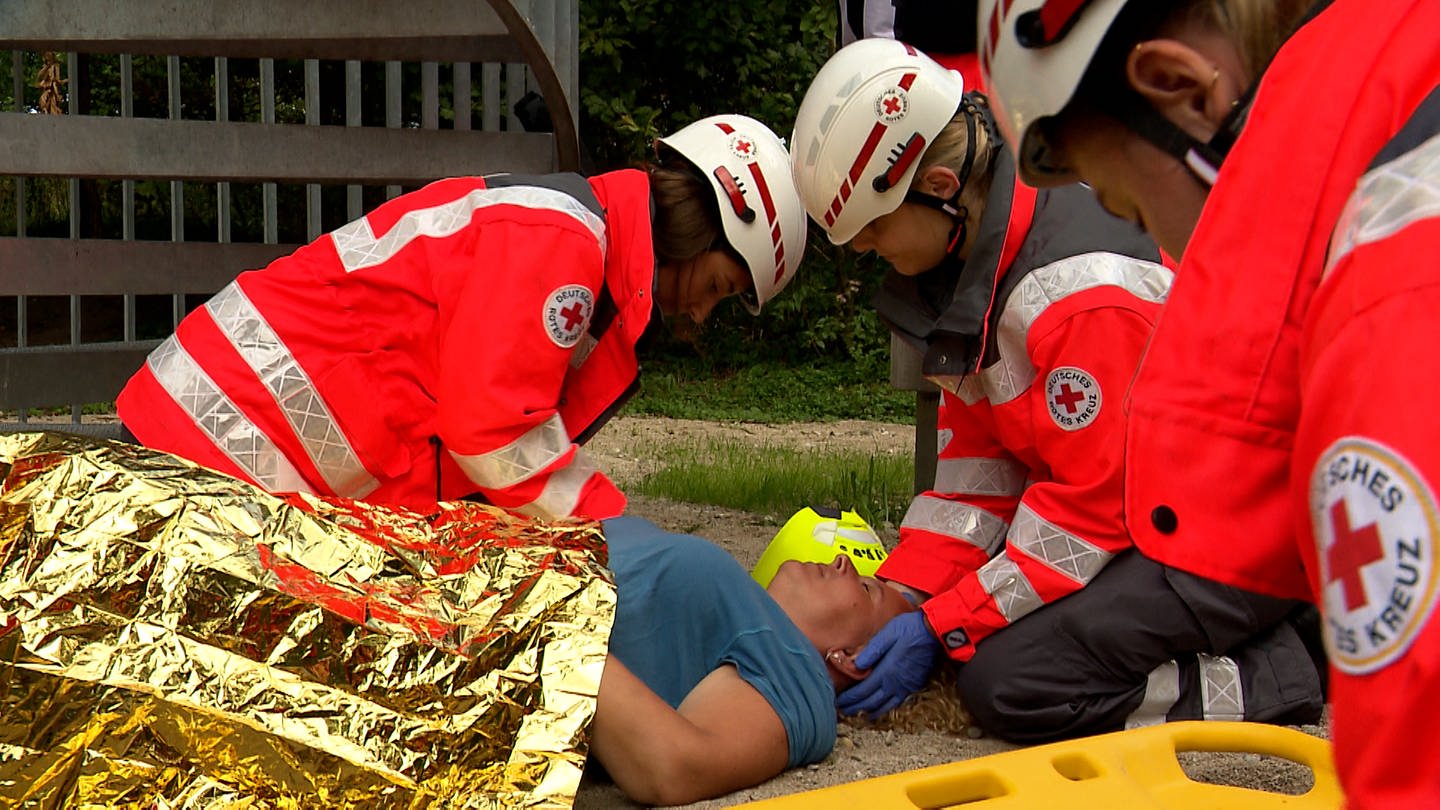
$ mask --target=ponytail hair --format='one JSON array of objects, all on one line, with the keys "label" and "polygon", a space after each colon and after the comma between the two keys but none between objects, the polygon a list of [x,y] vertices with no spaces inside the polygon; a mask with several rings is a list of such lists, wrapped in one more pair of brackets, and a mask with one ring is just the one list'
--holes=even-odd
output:
[{"label": "ponytail hair", "polygon": [[661,264],[685,261],[724,244],[723,228],[715,194],[709,182],[691,162],[670,148],[660,145],[657,163],[646,166],[654,209],[652,219],[652,237],[656,263]]}]

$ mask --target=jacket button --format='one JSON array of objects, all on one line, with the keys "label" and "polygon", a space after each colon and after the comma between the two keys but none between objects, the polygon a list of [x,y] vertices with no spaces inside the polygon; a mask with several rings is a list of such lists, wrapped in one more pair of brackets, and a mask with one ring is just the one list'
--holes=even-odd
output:
[{"label": "jacket button", "polygon": [[1172,507],[1161,505],[1153,509],[1150,516],[1152,524],[1156,530],[1163,534],[1169,535],[1174,533],[1178,527],[1178,518]]}]

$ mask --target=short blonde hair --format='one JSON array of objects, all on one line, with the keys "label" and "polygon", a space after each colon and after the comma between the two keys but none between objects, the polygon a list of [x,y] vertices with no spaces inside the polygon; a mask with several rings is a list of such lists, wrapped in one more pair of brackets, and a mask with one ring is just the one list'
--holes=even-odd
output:
[{"label": "short blonde hair", "polygon": [[1310,0],[1132,0],[1117,16],[1093,58],[1076,95],[1076,102],[1092,105],[1114,97],[1118,88],[1124,87],[1127,57],[1137,44],[1158,37],[1178,37],[1182,32],[1197,29],[1218,33],[1233,45],[1240,57],[1246,83],[1255,83],[1311,5]]},{"label": "short blonde hair", "polygon": [[[990,116],[988,100],[978,92],[966,95],[966,101],[935,138],[920,158],[912,183],[916,183],[926,169],[937,165],[952,169],[958,176],[962,172],[967,151],[970,128],[965,117],[978,114]],[[1002,143],[992,136],[992,129],[985,121],[977,116],[973,128],[975,135],[974,157],[969,176],[958,203],[973,211],[981,211],[990,188],[997,153]]]},{"label": "short blonde hair", "polygon": [[1183,27],[1199,26],[1222,34],[1236,47],[1248,80],[1253,82],[1260,76],[1311,5],[1313,0],[1190,0],[1179,5],[1156,30],[1148,32],[1141,31],[1135,42],[1152,36],[1170,34]]}]

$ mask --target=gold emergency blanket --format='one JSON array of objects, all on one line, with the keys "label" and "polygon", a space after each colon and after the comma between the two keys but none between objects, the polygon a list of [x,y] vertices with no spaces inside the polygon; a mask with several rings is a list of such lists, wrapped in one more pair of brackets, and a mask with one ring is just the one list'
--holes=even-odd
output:
[{"label": "gold emergency blanket", "polygon": [[144,448],[50,433],[0,435],[0,807],[266,808],[271,807],[571,807],[578,785],[616,601],[598,523],[529,521],[473,503],[445,504],[427,516],[344,500],[270,496],[244,483]]}]

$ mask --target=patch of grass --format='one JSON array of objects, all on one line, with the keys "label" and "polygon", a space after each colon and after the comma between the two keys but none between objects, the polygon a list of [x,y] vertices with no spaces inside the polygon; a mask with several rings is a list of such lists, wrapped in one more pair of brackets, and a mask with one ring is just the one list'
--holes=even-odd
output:
[{"label": "patch of grass", "polygon": [[885,456],[845,450],[803,450],[771,446],[756,448],[723,438],[662,449],[658,460],[665,466],[628,488],[633,492],[685,502],[709,504],[762,514],[782,521],[804,506],[826,506],[854,510],[873,526],[898,525],[910,501],[913,478],[913,460],[910,455]]},{"label": "patch of grass", "polygon": [[769,423],[855,419],[914,424],[914,393],[892,389],[886,370],[859,363],[796,368],[762,364],[719,373],[695,360],[647,363],[642,373],[640,391],[626,406],[625,413],[718,421],[752,421]]}]

